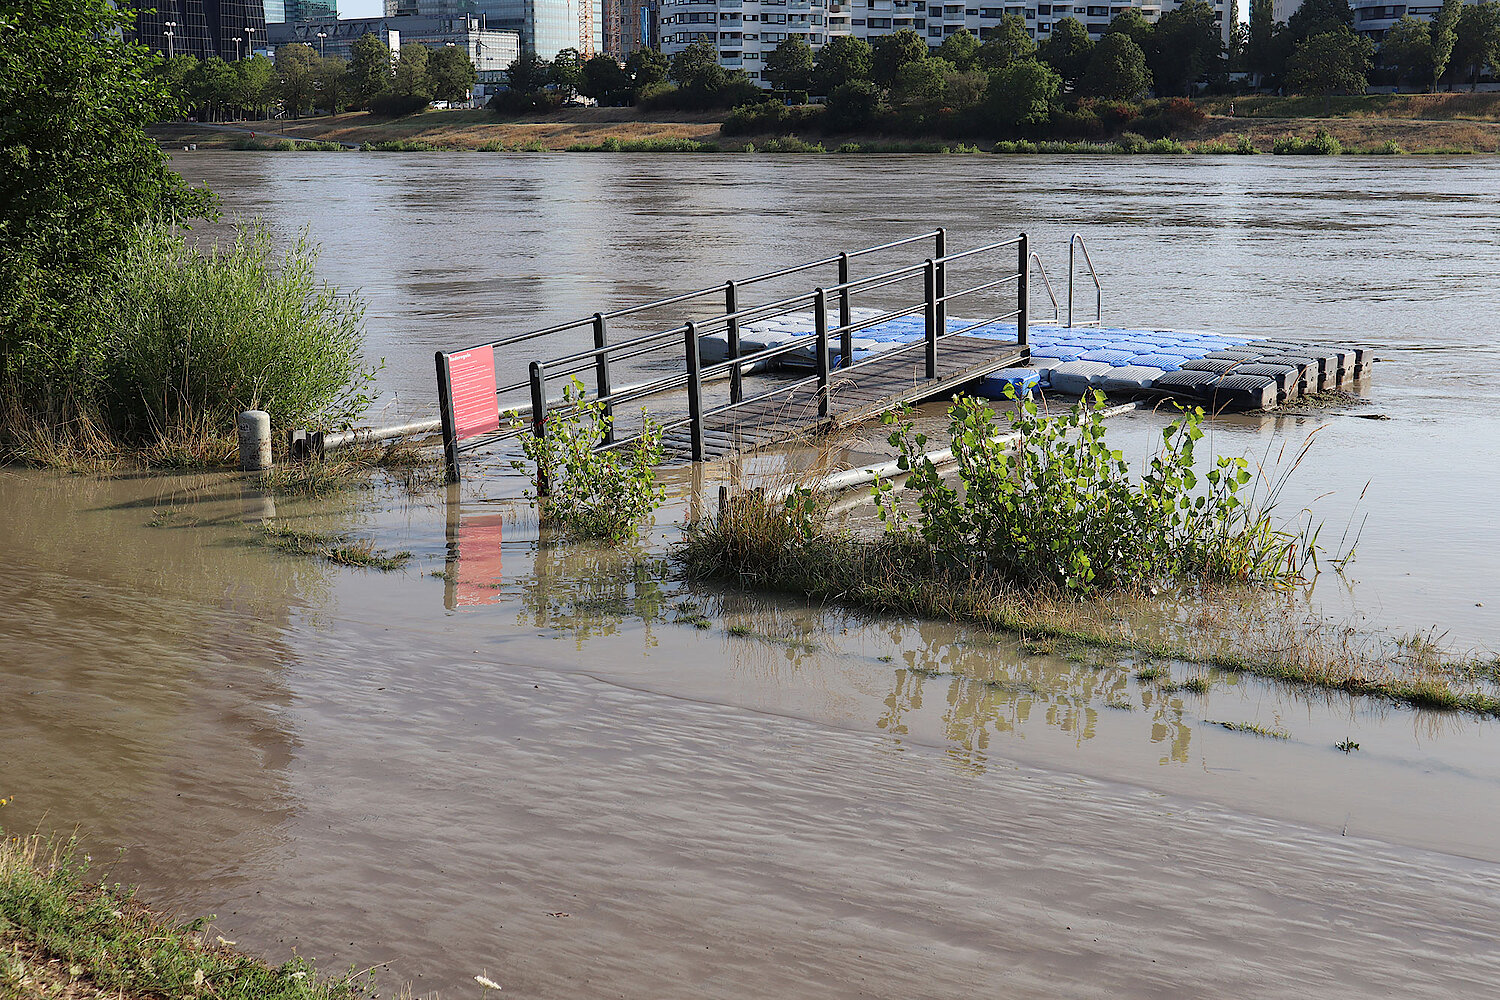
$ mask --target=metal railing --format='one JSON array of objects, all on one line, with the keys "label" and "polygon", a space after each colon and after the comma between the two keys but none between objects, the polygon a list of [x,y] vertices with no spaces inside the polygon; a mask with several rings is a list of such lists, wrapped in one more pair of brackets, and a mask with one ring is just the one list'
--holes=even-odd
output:
[{"label": "metal railing", "polygon": [[[449,475],[457,478],[456,454],[527,433],[544,438],[549,421],[576,414],[583,405],[601,406],[606,419],[602,449],[620,448],[639,440],[642,434],[617,435],[613,417],[618,406],[685,386],[688,415],[657,424],[663,433],[687,427],[693,461],[704,460],[707,419],[815,384],[819,417],[829,416],[832,358],[836,354],[841,374],[903,352],[924,348],[923,373],[928,380],[937,378],[939,342],[995,323],[1016,320],[1018,346],[1026,347],[1031,254],[1025,234],[956,253],[948,254],[945,229],[936,230],[770,272],[481,344],[468,348],[505,348],[587,327],[592,328],[594,347],[529,362],[527,380],[495,388],[497,397],[524,389],[530,390],[530,426],[519,423],[469,442],[450,442]],[[711,296],[723,303],[723,313],[612,343],[609,337],[610,321],[652,310],[698,302]],[[925,337],[855,362],[852,337],[862,330],[918,313],[924,317]],[[813,313],[813,333],[745,353],[740,345],[744,326],[809,310]],[[813,349],[813,374],[746,397],[743,374],[809,347]],[[955,330],[947,330],[947,303],[1014,285],[1016,307]],[[613,365],[669,349],[680,343],[684,370],[619,389],[613,387]],[[747,288],[821,268],[837,268],[837,283],[747,306],[741,303]],[[1014,270],[951,293],[947,289],[950,267],[960,262],[981,261],[1015,247]],[[857,279],[850,276],[852,261],[931,240],[935,256]],[[855,297],[916,282],[921,277],[922,295],[857,321],[852,317]],[[594,393],[589,400],[560,405],[547,399],[547,383],[593,371]],[[702,338],[721,333],[725,340],[725,359],[705,366],[702,356]],[[729,381],[728,402],[709,406],[704,399],[704,383],[723,376]],[[437,353],[441,385],[446,355]],[[1043,272],[1044,279],[1056,313],[1057,300]]]},{"label": "metal railing", "polygon": [[1074,327],[1074,297],[1075,255],[1077,249],[1081,249],[1096,289],[1096,316],[1094,320],[1085,322],[1078,325],[1102,327],[1102,286],[1087,247],[1081,235],[1075,232],[1071,235],[1069,245],[1068,315],[1068,327]]}]

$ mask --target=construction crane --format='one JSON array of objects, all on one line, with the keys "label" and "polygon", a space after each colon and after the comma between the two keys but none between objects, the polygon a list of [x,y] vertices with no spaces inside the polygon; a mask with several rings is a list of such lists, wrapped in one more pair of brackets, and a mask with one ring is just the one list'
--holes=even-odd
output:
[{"label": "construction crane", "polygon": [[591,58],[595,54],[594,43],[593,0],[579,0],[579,51],[584,59]]}]

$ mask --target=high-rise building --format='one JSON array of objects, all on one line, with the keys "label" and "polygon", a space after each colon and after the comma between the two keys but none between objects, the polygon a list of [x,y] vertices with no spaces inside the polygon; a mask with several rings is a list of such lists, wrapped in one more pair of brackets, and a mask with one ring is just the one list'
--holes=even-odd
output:
[{"label": "high-rise building", "polygon": [[[337,0],[271,0],[283,8],[283,15],[279,20],[284,23],[294,23],[317,20],[338,19],[338,9]],[[279,19],[272,17],[270,8],[271,3],[267,2],[267,22],[273,22]]]},{"label": "high-rise building", "polygon": [[[981,40],[1009,13],[1023,18],[1032,37],[1040,41],[1050,34],[1055,23],[1067,17],[1080,21],[1096,41],[1114,16],[1134,7],[1153,23],[1163,13],[1176,8],[1182,0],[1138,0],[1106,2],[1053,3],[1036,0],[1009,0],[1001,5],[970,7],[957,0],[660,0],[660,48],[671,57],[699,39],[712,41],[719,50],[719,63],[727,68],[741,68],[762,87],[770,85],[760,77],[765,56],[790,35],[802,35],[815,51],[832,36],[849,35],[870,40],[906,29],[913,30],[936,49],[949,36],[964,29]],[[1237,20],[1237,0],[1209,0],[1226,41],[1232,37]]]},{"label": "high-rise building", "polygon": [[273,24],[268,31],[272,47],[293,43],[306,44],[328,56],[351,57],[353,44],[363,35],[373,34],[390,47],[394,55],[399,55],[403,44],[421,44],[431,48],[454,46],[465,51],[481,76],[502,73],[520,54],[520,41],[516,33],[484,28],[478,19],[470,16],[433,18],[402,15],[376,18],[331,19]]},{"label": "high-rise building", "polygon": [[[254,48],[265,44],[266,17],[262,0],[137,0],[136,35],[138,41],[157,51],[171,55],[191,54],[199,58],[217,57],[232,60],[249,54]],[[151,9],[138,9],[149,3]]]}]

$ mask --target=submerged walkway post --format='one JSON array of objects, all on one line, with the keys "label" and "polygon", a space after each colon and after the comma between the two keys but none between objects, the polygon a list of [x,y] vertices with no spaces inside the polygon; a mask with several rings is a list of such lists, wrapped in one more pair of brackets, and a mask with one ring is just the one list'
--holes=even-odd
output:
[{"label": "submerged walkway post", "polygon": [[240,469],[245,472],[264,471],[272,467],[272,459],[270,421],[269,414],[261,410],[249,410],[239,414],[237,420],[237,432]]}]

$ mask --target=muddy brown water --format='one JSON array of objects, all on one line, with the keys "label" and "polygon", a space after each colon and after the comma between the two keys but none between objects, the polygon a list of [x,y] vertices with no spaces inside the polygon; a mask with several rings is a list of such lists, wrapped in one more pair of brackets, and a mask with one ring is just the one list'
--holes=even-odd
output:
[{"label": "muddy brown water", "polygon": [[[230,476],[102,481],[9,471],[0,475],[0,735],[5,828],[81,829],[95,862],[176,913],[217,913],[220,934],[277,960],[296,949],[334,968],[383,964],[383,982],[470,997],[482,972],[518,996],[1214,996],[1481,996],[1498,969],[1500,772],[1494,724],[1213,674],[1207,694],[1164,694],[1133,678],[1131,662],[1073,663],[969,630],[681,585],[659,561],[680,507],[635,551],[540,543],[515,481],[496,475],[420,498],[379,491],[313,503],[268,498]],[[876,238],[944,217],[967,235],[1024,228],[1059,247],[1081,228],[1106,275],[1108,314],[1122,321],[1254,331],[1278,325],[1383,345],[1368,404],[1389,422],[1332,413],[1217,422],[1217,447],[1258,453],[1321,428],[1291,506],[1317,496],[1326,520],[1368,516],[1351,581],[1320,581],[1311,606],[1396,634],[1438,624],[1462,645],[1494,644],[1496,542],[1485,534],[1495,483],[1494,352],[1484,320],[1497,306],[1495,167],[1462,161],[1338,162],[1120,160],[199,154],[178,162],[238,210],[268,215],[283,234],[311,218],[329,280],[365,287],[392,411],[422,412],[431,349],[469,341],[484,324],[525,325],[636,297]],[[386,575],[332,567],[263,549],[254,526],[268,514],[413,552],[409,569]],[[1146,415],[1111,430],[1139,449],[1160,424]],[[1215,720],[1284,729],[1285,741],[1227,732]]]}]

